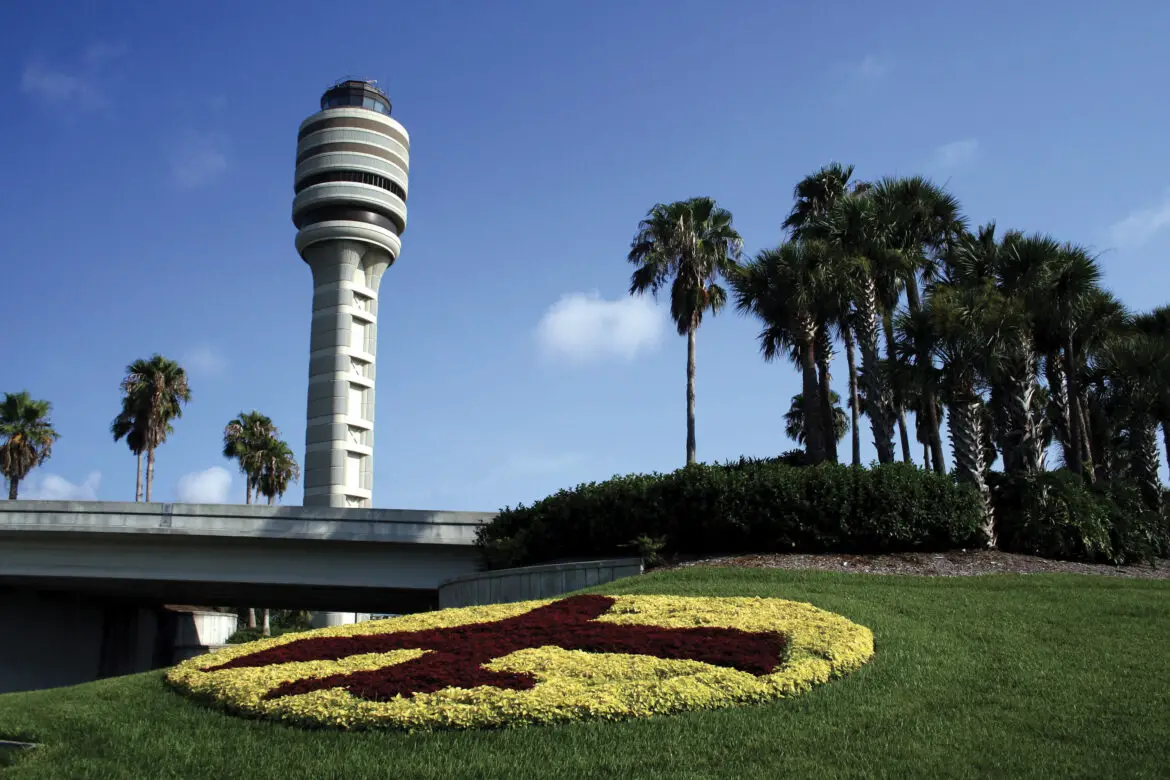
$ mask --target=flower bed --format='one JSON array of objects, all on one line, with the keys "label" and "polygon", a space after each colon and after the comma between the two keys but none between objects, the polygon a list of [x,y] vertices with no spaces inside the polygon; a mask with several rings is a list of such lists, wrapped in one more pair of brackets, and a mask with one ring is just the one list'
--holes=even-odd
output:
[{"label": "flower bed", "polygon": [[730,705],[796,694],[865,663],[873,654],[873,635],[867,628],[806,604],[777,599],[583,595],[561,599],[453,609],[287,635],[228,648],[184,662],[168,672],[168,681],[179,689],[230,710],[311,726],[415,728],[495,727],[591,718],[614,719]]}]

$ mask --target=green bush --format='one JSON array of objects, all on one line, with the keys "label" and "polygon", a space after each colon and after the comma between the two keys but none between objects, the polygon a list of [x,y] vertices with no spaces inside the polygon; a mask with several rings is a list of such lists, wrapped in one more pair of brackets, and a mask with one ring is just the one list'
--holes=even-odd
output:
[{"label": "green bush", "polygon": [[1001,477],[993,489],[998,547],[1003,550],[1059,559],[1120,564],[1152,559],[1167,554],[1169,539],[1165,515],[1148,509],[1135,486],[1122,483],[1087,486],[1079,476],[1066,469],[1009,479]]},{"label": "green bush", "polygon": [[662,552],[669,555],[758,552],[840,552],[857,553],[942,550],[983,544],[978,497],[949,478],[902,463],[862,469],[826,464],[810,467],[790,466],[786,459],[744,460],[723,465],[692,465],[669,474],[629,475],[561,491],[530,506],[507,508],[479,531],[477,542],[490,568],[525,565],[563,559],[627,554],[636,538],[662,540]]}]

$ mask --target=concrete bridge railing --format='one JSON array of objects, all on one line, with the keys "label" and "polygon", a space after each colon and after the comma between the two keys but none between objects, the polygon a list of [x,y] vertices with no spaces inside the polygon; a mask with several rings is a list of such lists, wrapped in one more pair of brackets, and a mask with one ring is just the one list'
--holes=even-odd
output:
[{"label": "concrete bridge railing", "polygon": [[643,565],[639,557],[551,564],[489,571],[455,577],[439,586],[439,607],[443,608],[514,602],[555,597],[570,592],[643,573]]}]

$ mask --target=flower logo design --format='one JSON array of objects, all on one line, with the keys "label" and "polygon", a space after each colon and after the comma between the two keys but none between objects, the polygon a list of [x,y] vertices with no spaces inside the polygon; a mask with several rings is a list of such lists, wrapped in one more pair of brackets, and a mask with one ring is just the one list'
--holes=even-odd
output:
[{"label": "flower logo design", "polygon": [[445,610],[278,637],[229,648],[179,664],[166,677],[175,688],[230,710],[313,726],[407,728],[499,727],[590,718],[615,719],[739,704],[794,695],[859,667],[873,655],[873,635],[867,628],[808,604],[778,599],[579,595],[561,599]]},{"label": "flower logo design", "polygon": [[639,654],[668,659],[684,659],[737,669],[757,675],[770,673],[781,662],[786,643],[782,634],[763,632],[750,633],[731,628],[668,628],[646,625],[623,625],[597,622],[593,619],[608,611],[616,599],[598,595],[583,595],[557,601],[517,616],[489,622],[452,627],[350,637],[310,637],[234,659],[207,671],[253,667],[293,661],[334,660],[363,653],[382,653],[393,650],[420,649],[431,651],[410,661],[377,669],[290,681],[266,693],[268,699],[342,687],[357,697],[376,701],[451,688],[487,686],[516,690],[531,689],[537,682],[531,674],[486,669],[488,662],[520,650],[550,647],[597,653]]}]

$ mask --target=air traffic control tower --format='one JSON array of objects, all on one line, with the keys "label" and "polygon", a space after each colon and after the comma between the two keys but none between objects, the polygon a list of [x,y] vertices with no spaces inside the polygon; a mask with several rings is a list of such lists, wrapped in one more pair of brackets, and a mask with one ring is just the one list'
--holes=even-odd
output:
[{"label": "air traffic control tower", "polygon": [[409,161],[409,135],[391,115],[391,100],[371,81],[344,80],[327,90],[320,99],[320,110],[301,122],[298,136],[292,213],[298,252],[312,270],[314,289],[310,346],[306,446],[304,461],[304,506],[371,507],[376,341],[379,287],[382,275],[398,256],[405,227]]}]

